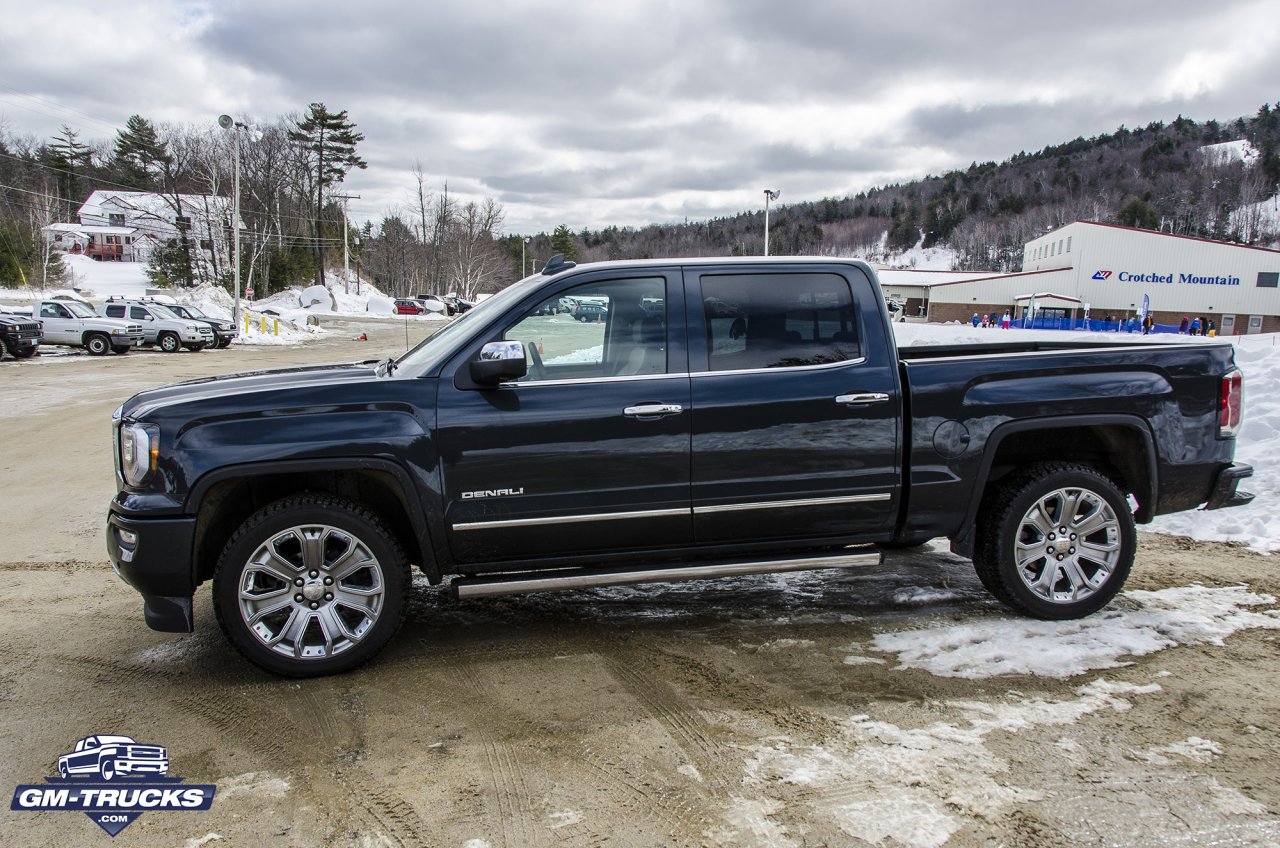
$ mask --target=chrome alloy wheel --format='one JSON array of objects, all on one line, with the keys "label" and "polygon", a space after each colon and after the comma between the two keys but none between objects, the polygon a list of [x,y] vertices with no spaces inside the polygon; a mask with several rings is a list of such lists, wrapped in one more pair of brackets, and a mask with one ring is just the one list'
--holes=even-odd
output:
[{"label": "chrome alloy wheel", "polygon": [[1092,595],[1104,587],[1115,570],[1121,555],[1121,524],[1114,510],[1102,496],[1086,488],[1069,487],[1054,490],[1037,500],[1025,513],[1019,523],[1014,550],[1017,573],[1024,585],[1039,598],[1055,604],[1076,603]]},{"label": "chrome alloy wheel", "polygon": [[298,659],[327,659],[354,647],[374,627],[386,601],[383,568],[367,544],[346,531],[328,525],[310,524],[292,527],[274,535],[257,548],[242,568],[239,585],[239,611],[245,624],[267,648],[276,653]]}]

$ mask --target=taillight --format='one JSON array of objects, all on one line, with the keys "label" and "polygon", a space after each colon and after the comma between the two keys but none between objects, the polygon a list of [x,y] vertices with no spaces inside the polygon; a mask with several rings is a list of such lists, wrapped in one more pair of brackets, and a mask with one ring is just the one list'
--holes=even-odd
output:
[{"label": "taillight", "polygon": [[1220,403],[1220,420],[1219,435],[1225,437],[1234,436],[1242,423],[1243,395],[1243,377],[1242,372],[1233,369],[1222,377]]}]

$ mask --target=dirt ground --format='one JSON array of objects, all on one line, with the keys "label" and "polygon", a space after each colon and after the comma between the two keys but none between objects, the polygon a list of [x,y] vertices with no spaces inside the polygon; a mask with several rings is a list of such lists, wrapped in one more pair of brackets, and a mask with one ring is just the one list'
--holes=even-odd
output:
[{"label": "dirt ground", "polygon": [[[4,491],[0,654],[0,788],[41,781],[75,740],[90,733],[117,733],[168,746],[174,774],[219,787],[210,812],[147,812],[113,840],[80,813],[3,812],[0,845],[95,845],[582,846],[845,846],[1220,846],[1280,844],[1280,630],[1255,623],[1220,640],[1158,649],[1125,664],[1061,679],[1023,672],[964,680],[906,666],[873,645],[880,634],[977,624],[1018,623],[984,594],[969,564],[937,546],[891,556],[878,568],[458,602],[420,581],[404,631],[373,665],[339,677],[299,682],[274,678],[247,664],[225,643],[214,622],[206,586],[197,596],[197,633],[186,637],[148,631],[135,592],[114,577],[104,554],[103,519],[113,489],[109,419],[113,407],[140,388],[185,378],[275,365],[381,357],[404,349],[404,322],[340,320],[325,339],[300,346],[101,358],[67,355],[0,364],[0,491]],[[1246,586],[1255,593],[1280,594],[1275,560],[1234,547],[1145,534],[1129,589]],[[1121,596],[1121,616],[1144,606],[1138,596]],[[415,339],[431,326],[414,322]]]}]

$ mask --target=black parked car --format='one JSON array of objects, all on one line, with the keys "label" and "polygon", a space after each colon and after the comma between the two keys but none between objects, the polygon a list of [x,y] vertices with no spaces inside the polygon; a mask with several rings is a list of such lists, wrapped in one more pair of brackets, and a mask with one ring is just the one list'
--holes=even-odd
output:
[{"label": "black parked car", "polygon": [[572,315],[577,320],[582,322],[603,321],[608,315],[608,308],[600,303],[589,301],[579,303],[574,307]]},{"label": "black parked car", "polygon": [[224,348],[229,346],[238,334],[238,328],[233,321],[218,319],[208,315],[197,307],[172,304],[166,304],[168,309],[183,318],[208,324],[215,334],[215,348]]},{"label": "black parked car", "polygon": [[0,360],[10,353],[16,358],[28,358],[35,354],[41,341],[41,324],[31,317],[6,314],[0,314]]}]

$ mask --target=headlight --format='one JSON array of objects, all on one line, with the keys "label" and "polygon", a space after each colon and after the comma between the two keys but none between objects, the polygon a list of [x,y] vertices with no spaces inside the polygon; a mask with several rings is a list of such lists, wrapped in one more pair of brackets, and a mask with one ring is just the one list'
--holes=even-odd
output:
[{"label": "headlight", "polygon": [[111,332],[112,335],[127,335],[128,331],[125,329],[112,329]]},{"label": "headlight", "polygon": [[200,328],[195,325],[187,325],[187,331],[190,333],[198,333]]},{"label": "headlight", "polygon": [[126,423],[120,428],[120,456],[122,473],[127,484],[133,486],[140,486],[156,468],[159,448],[159,428],[152,424]]}]

